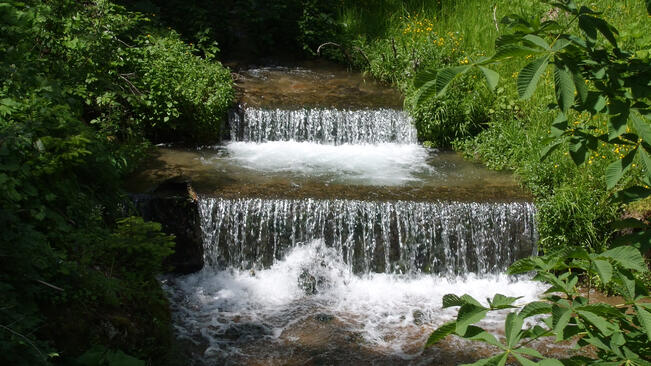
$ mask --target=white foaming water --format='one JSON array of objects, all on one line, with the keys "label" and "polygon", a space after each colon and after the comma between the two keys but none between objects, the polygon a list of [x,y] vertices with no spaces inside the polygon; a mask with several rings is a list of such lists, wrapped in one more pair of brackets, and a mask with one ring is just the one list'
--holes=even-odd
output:
[{"label": "white foaming water", "polygon": [[[202,339],[206,347],[205,358],[223,360],[234,355],[247,354],[241,350],[255,341],[266,349],[282,349],[274,346],[287,341],[299,342],[310,334],[296,332],[297,325],[321,314],[334,319],[344,331],[357,333],[363,337],[363,345],[381,353],[407,359],[418,357],[423,344],[431,331],[454,317],[456,309],[441,309],[442,296],[448,293],[460,295],[468,293],[480,301],[499,293],[509,296],[524,296],[519,302],[533,301],[544,291],[538,283],[523,280],[515,281],[503,275],[480,278],[471,275],[465,278],[450,279],[434,275],[424,274],[413,276],[383,274],[353,275],[338,254],[319,239],[293,249],[286,257],[269,268],[255,272],[231,269],[221,271],[205,270],[195,274],[165,280],[165,286],[173,305],[176,326],[181,337],[195,340]],[[504,313],[493,315],[482,324],[490,328],[503,320]]]},{"label": "white foaming water", "polygon": [[243,167],[258,171],[272,173],[292,173],[302,175],[332,177],[341,180],[387,185],[397,185],[410,181],[416,180],[415,174],[425,172],[432,173],[432,167],[426,163],[430,153],[424,148],[415,144],[398,144],[388,143],[372,145],[368,144],[354,145],[346,144],[337,146],[306,142],[287,141],[283,142],[278,141],[261,143],[234,142],[225,146],[229,158]]}]

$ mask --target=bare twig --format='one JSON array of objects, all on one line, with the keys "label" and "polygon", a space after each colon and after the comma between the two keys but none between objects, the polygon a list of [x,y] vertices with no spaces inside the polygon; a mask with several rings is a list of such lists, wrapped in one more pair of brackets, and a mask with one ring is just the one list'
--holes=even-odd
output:
[{"label": "bare twig", "polygon": [[370,67],[371,63],[369,59],[362,49],[356,46],[354,46],[354,49],[360,53]]},{"label": "bare twig", "polygon": [[334,42],[328,42],[321,44],[317,49],[316,51],[317,55],[320,55],[320,52],[322,47],[330,45],[335,46],[341,49],[343,47],[339,44]]},{"label": "bare twig", "polygon": [[0,328],[4,329],[13,334],[23,339],[33,348],[34,348],[44,361],[47,360],[45,356],[39,349],[29,338],[18,332],[10,328],[0,324]]},{"label": "bare twig", "polygon": [[140,95],[142,94],[139,90],[131,81],[121,74],[118,75],[118,76],[127,83],[132,94],[136,95]]},{"label": "bare twig", "polygon": [[499,28],[496,14],[497,8],[497,4],[495,4],[493,10],[493,18],[494,22],[497,32],[499,32]]},{"label": "bare twig", "polygon": [[341,45],[337,43],[333,42],[328,42],[321,44],[317,49],[317,55],[320,55],[321,48],[325,46],[331,45],[332,46],[338,47],[344,54],[347,60],[350,65],[353,65],[352,59],[350,55],[346,49]]},{"label": "bare twig", "polygon": [[40,280],[36,280],[36,282],[37,282],[44,285],[59,291],[63,292],[65,290],[59,287],[44,281]]}]

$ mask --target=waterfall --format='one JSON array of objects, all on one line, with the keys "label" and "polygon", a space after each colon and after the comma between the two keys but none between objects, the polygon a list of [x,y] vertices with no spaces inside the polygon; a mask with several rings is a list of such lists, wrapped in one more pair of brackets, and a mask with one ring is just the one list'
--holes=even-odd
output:
[{"label": "waterfall", "polygon": [[202,198],[199,203],[206,264],[217,268],[259,269],[269,267],[299,244],[319,239],[336,250],[354,273],[412,273],[429,272],[452,276],[466,273],[491,274],[503,272],[514,260],[534,254],[536,237],[534,220],[535,210],[533,203],[521,202],[497,203],[453,202],[413,202],[409,201],[383,202],[349,200],[275,199],[244,198],[238,199]]},{"label": "waterfall", "polygon": [[403,111],[383,108],[377,109],[348,110],[340,109],[298,109],[294,110],[274,109],[245,108],[238,113],[234,111],[230,113],[229,121],[232,141],[262,142],[269,141],[307,141],[338,145],[344,144],[381,143],[417,143],[416,131],[409,116]]}]

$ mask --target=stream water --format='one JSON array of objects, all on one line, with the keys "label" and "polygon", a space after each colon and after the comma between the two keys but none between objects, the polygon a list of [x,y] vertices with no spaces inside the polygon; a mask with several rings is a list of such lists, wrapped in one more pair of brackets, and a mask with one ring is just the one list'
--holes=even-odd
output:
[{"label": "stream water", "polygon": [[[487,354],[490,350],[451,340],[423,351],[423,345],[431,331],[453,317],[454,311],[440,309],[444,293],[470,294],[483,301],[497,292],[510,296],[522,296],[521,302],[534,300],[543,290],[528,279],[507,277],[503,271],[516,259],[535,254],[535,207],[509,174],[489,171],[454,154],[420,147],[410,118],[400,110],[400,97],[393,91],[354,74],[328,67],[250,69],[240,74],[241,106],[230,114],[230,142],[195,150],[163,148],[134,181],[144,186],[179,173],[190,177],[199,196],[206,265],[199,273],[162,279],[172,306],[177,337],[187,344],[188,364],[207,365],[457,364]],[[504,314],[489,317],[483,324],[495,331]]]}]

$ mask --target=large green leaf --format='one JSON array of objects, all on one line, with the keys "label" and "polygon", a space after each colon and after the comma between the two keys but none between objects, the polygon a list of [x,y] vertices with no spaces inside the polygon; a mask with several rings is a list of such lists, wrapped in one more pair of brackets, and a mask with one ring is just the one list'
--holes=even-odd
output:
[{"label": "large green leaf", "polygon": [[433,332],[430,335],[424,347],[429,347],[437,343],[456,330],[456,324],[455,320],[450,322],[446,323],[438,328]]},{"label": "large green leaf", "polygon": [[563,330],[569,323],[572,313],[570,309],[565,307],[557,306],[559,305],[554,305],[552,309],[553,330],[556,335],[556,340],[559,341],[563,340]]},{"label": "large green leaf", "polygon": [[651,157],[647,151],[646,152],[646,147],[642,146],[643,147],[638,150],[638,153],[645,167],[647,177],[651,177]]},{"label": "large green leaf", "polygon": [[588,40],[592,43],[596,43],[597,39],[597,32],[601,33],[612,45],[613,47],[618,48],[615,36],[616,30],[604,20],[587,14],[579,15],[579,26]]},{"label": "large green leaf", "polygon": [[477,66],[482,72],[484,75],[488,86],[491,91],[495,90],[499,80],[499,74],[496,72],[483,66]]},{"label": "large green leaf", "polygon": [[463,65],[459,66],[441,69],[436,76],[436,88],[438,95],[443,94],[447,88],[450,82],[457,76],[463,74],[471,69],[471,65]]},{"label": "large green leaf", "polygon": [[419,71],[414,77],[413,80],[413,84],[416,89],[421,88],[423,85],[436,79],[437,71],[435,70],[421,70],[423,71]]},{"label": "large green leaf", "polygon": [[547,54],[526,65],[520,72],[518,76],[517,83],[518,94],[521,99],[529,99],[533,94],[541,77],[544,73],[549,62],[550,56],[551,55]]},{"label": "large green leaf", "polygon": [[612,140],[620,136],[625,133],[630,112],[630,102],[627,100],[612,99],[610,103],[609,107],[608,134],[609,139]]},{"label": "large green leaf", "polygon": [[483,359],[480,360],[471,364],[463,364],[459,366],[504,366],[508,357],[508,353],[502,353],[497,355],[496,355],[489,358]]},{"label": "large green leaf", "polygon": [[495,54],[491,58],[491,62],[500,61],[508,58],[515,57],[522,57],[534,54],[540,53],[540,50],[522,46],[515,44],[506,44],[497,48]]},{"label": "large green leaf", "polygon": [[489,300],[489,302],[491,309],[499,309],[512,308],[515,306],[512,306],[513,302],[523,297],[508,297],[501,294],[495,294],[492,300]]},{"label": "large green leaf", "polygon": [[443,308],[455,306],[461,306],[466,304],[470,304],[478,306],[482,306],[479,302],[471,296],[467,294],[465,294],[460,297],[454,294],[447,294],[443,296],[442,302]]},{"label": "large green leaf", "polygon": [[540,48],[544,50],[549,51],[551,50],[550,46],[547,41],[542,38],[541,37],[534,34],[528,34],[523,37],[523,40],[530,44]]},{"label": "large green leaf", "polygon": [[575,90],[572,75],[568,69],[560,68],[556,65],[554,68],[554,72],[555,92],[557,100],[559,107],[563,113],[567,113],[570,108],[574,103],[574,92]]},{"label": "large green leaf", "polygon": [[610,164],[606,167],[605,177],[607,189],[611,189],[615,187],[624,174],[630,167],[633,161],[637,148],[629,152],[625,157]]},{"label": "large green leaf", "polygon": [[471,325],[467,327],[466,332],[460,336],[466,339],[478,341],[482,341],[486,343],[500,348],[505,349],[504,345],[501,344],[494,335],[491,334],[481,328],[476,326]]},{"label": "large green leaf", "polygon": [[608,261],[599,259],[595,259],[593,262],[596,271],[604,284],[607,284],[611,280],[613,272],[612,265]]},{"label": "large green leaf", "polygon": [[539,360],[538,365],[541,366],[564,366],[562,362],[558,360],[554,359],[544,359],[540,361]]},{"label": "large green leaf", "polygon": [[580,103],[583,105],[585,104],[588,97],[588,89],[584,79],[581,75],[580,73],[576,72],[572,74],[573,80],[577,94],[579,98]]},{"label": "large green leaf", "polygon": [[644,116],[635,112],[631,114],[631,122],[638,135],[648,144],[651,145],[651,124]]},{"label": "large green leaf", "polygon": [[522,356],[517,354],[518,353],[513,352],[513,355],[519,363],[523,366],[537,366],[537,363],[526,358]]},{"label": "large green leaf", "polygon": [[647,335],[649,343],[650,341],[651,343],[651,313],[645,310],[642,306],[638,305],[635,306],[637,313],[637,317],[639,321],[642,328],[643,328]]},{"label": "large green leaf", "polygon": [[466,333],[467,327],[483,319],[487,313],[488,309],[481,306],[477,306],[473,304],[466,304],[460,307],[457,317],[456,326],[456,334],[462,334]]},{"label": "large green leaf", "polygon": [[588,143],[586,137],[581,135],[575,135],[570,138],[569,145],[569,152],[572,159],[577,166],[579,166],[585,162],[588,158],[590,156],[590,152],[588,148]]},{"label": "large green leaf", "polygon": [[616,247],[599,254],[600,257],[608,258],[614,261],[623,267],[629,269],[637,271],[644,272],[647,270],[646,263],[639,250],[633,247],[629,246],[622,246],[620,247]]},{"label": "large green leaf", "polygon": [[533,316],[541,314],[550,313],[552,308],[551,304],[545,302],[538,301],[529,303],[522,308],[519,314],[523,319]]},{"label": "large green leaf", "polygon": [[520,331],[522,330],[522,326],[525,320],[519,316],[516,312],[512,312],[507,315],[505,322],[505,332],[507,347],[512,348],[519,342],[520,338]]},{"label": "large green leaf", "polygon": [[576,313],[583,319],[591,324],[599,330],[603,335],[609,336],[614,331],[614,327],[608,320],[603,317],[596,314],[590,311],[582,310],[576,310]]},{"label": "large green leaf", "polygon": [[522,346],[517,348],[514,352],[539,358],[544,358],[544,356],[538,351],[532,348]]},{"label": "large green leaf", "polygon": [[643,199],[651,195],[651,189],[640,186],[633,186],[617,192],[614,195],[615,202],[628,203]]},{"label": "large green leaf", "polygon": [[435,79],[424,83],[418,90],[416,94],[416,104],[421,105],[427,100],[431,98],[437,94],[436,83]]}]

